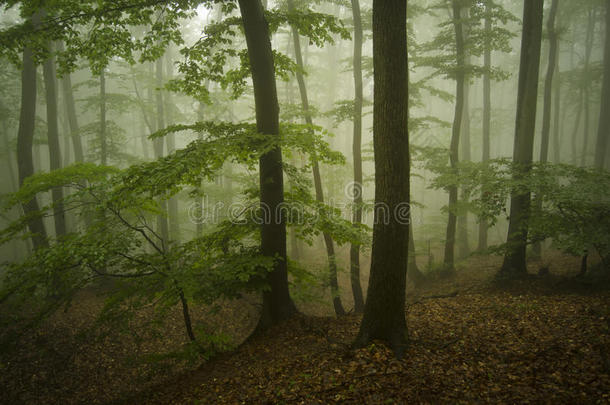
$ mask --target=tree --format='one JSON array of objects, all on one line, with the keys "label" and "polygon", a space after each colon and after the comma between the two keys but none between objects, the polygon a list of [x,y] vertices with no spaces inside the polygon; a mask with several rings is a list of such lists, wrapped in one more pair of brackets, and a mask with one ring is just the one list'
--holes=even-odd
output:
[{"label": "tree", "polygon": [[[71,77],[69,73],[65,73],[61,78],[62,92],[62,96],[64,100],[67,117],[71,134],[70,136],[72,140],[74,152],[74,158],[76,162],[84,162],[84,155],[81,137],[80,136],[80,130],[77,117],[73,90],[72,85]],[[63,42],[59,41],[57,46],[59,52],[64,52]]]},{"label": "tree", "polygon": [[[491,5],[489,0],[485,4],[485,15],[484,28],[486,35],[485,39],[484,62],[483,87],[483,112],[482,135],[482,162],[487,162],[490,158],[490,146],[491,124],[491,76],[490,72],[491,68],[491,48],[489,35],[491,31]],[[479,223],[478,240],[477,250],[482,251],[487,250],[488,234],[488,224],[486,220],[481,218]]]},{"label": "tree", "polygon": [[[454,117],[449,154],[451,170],[457,171],[458,161],[458,151],[462,126],[463,113],[464,107],[465,82],[464,59],[465,55],[463,26],[461,14],[461,5],[459,1],[455,0],[452,3],[456,45],[456,70],[455,74],[456,84],[456,96]],[[454,272],[454,260],[456,227],[457,217],[455,212],[458,199],[458,189],[456,184],[449,187],[449,201],[448,205],[449,213],[449,217],[447,225],[445,246],[443,263],[445,272],[450,273]]]},{"label": "tree", "polygon": [[[328,258],[329,270],[329,281],[334,309],[337,316],[345,315],[345,311],[342,305],[340,297],[337,276],[337,267],[333,240],[328,232],[323,232],[323,236]],[[306,85],[303,74],[304,66],[301,49],[299,33],[296,27],[292,25],[292,36],[294,44],[295,59],[300,70],[297,70],[296,74],[301,100],[303,111],[305,115],[305,120],[308,125],[313,125],[313,121],[309,109],[309,104]],[[316,201],[323,203],[324,199],[320,170],[318,161],[314,158],[312,164]],[[294,4],[292,0],[288,0],[287,4],[289,13],[294,11]]]},{"label": "tree", "polygon": [[[21,104],[17,142],[17,157],[18,165],[19,185],[22,186],[26,178],[34,174],[34,168],[32,154],[36,108],[37,80],[36,65],[33,59],[33,53],[31,47],[25,46],[23,50]],[[39,211],[39,206],[35,196],[30,200],[22,205],[23,209],[25,215],[32,215],[28,222],[29,229],[32,234],[32,241],[35,249],[48,246],[45,227],[41,217],[35,214]],[[40,13],[35,13],[32,17],[32,22],[35,24],[40,20]]]},{"label": "tree", "polygon": [[[550,12],[547,23],[547,28],[549,39],[549,52],[547,70],[544,87],[543,115],[541,139],[540,157],[539,161],[543,163],[548,162],[548,155],[550,135],[551,110],[552,98],[553,78],[557,63],[558,34],[555,29],[555,19],[558,7],[558,0],[553,0],[551,6]],[[533,254],[537,257],[541,257],[541,242],[536,242],[533,246]],[[535,200],[539,210],[542,203],[540,199]]]},{"label": "tree", "polygon": [[[59,139],[57,98],[56,79],[56,72],[54,58],[50,56],[43,62],[43,73],[45,88],[46,109],[47,113],[47,132],[49,148],[50,162],[50,171],[61,169],[61,155]],[[66,229],[65,218],[62,205],[63,195],[63,190],[60,186],[52,190],[52,198],[55,206],[54,215],[55,230],[56,236],[66,235]],[[49,52],[53,52],[50,40],[46,45]]]},{"label": "tree", "polygon": [[402,0],[374,0],[373,7],[374,114],[373,123],[375,170],[375,216],[373,231],[372,259],[367,297],[363,317],[354,346],[364,346],[374,339],[384,340],[389,343],[397,355],[401,356],[406,342],[405,297],[409,231],[409,178],[410,172],[408,130],[408,70],[406,12],[407,1]]},{"label": "tree", "polygon": [[[261,226],[261,254],[274,259],[273,267],[266,278],[270,288],[263,292],[263,306],[259,328],[263,328],[288,318],[295,310],[288,289],[286,242],[286,223],[278,208],[284,202],[283,183],[282,158],[281,148],[278,146],[261,156],[259,163],[260,193],[261,209],[269,215]],[[263,134],[279,136],[279,110],[276,87],[274,63],[268,26],[260,0],[238,0],[241,13],[247,45],[254,92],[257,131]]]},{"label": "tree", "polygon": [[[361,149],[362,127],[363,92],[362,69],[362,50],[363,34],[362,23],[359,0],[351,0],[354,26],[353,42],[354,40],[353,63],[354,88],[353,139],[353,145],[354,195],[353,201],[354,205],[352,222],[359,225],[362,221],[362,205],[363,201],[362,192],[363,175],[362,170],[362,153]],[[350,278],[354,303],[354,312],[361,313],[364,308],[364,302],[360,279],[360,246],[353,244],[350,247]]]},{"label": "tree", "polygon": [[608,139],[610,136],[610,52],[610,0],[606,0],[605,5],[605,40],[603,66],[603,81],[598,130],[596,144],[595,163],[595,167],[602,169],[607,165],[608,151]]},{"label": "tree", "polygon": [[[517,167],[514,176],[518,179],[528,174],[531,169],[533,154],[533,144],[536,116],[537,89],[538,84],[543,15],[543,2],[524,2],[523,29],[520,62],[516,119],[513,156],[513,160]],[[511,194],[509,227],[507,238],[507,250],[499,275],[503,278],[521,277],[527,274],[526,261],[526,250],[528,231],[528,219],[530,207],[530,192],[524,192],[515,188]]]}]

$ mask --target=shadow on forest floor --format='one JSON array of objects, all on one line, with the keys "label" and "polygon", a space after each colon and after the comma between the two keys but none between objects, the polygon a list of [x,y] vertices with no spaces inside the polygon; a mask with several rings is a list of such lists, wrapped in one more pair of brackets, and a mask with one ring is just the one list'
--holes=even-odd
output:
[{"label": "shadow on forest floor", "polygon": [[[178,312],[169,318],[163,339],[153,338],[138,345],[130,338],[108,337],[96,343],[82,338],[76,331],[90,320],[100,302],[93,294],[88,294],[66,314],[59,314],[42,328],[26,337],[18,351],[0,363],[3,403],[54,404],[91,403],[135,404],[338,403],[367,404],[429,402],[433,403],[478,402],[593,403],[610,401],[610,289],[607,284],[588,279],[576,280],[577,260],[552,255],[544,264],[550,267],[551,275],[503,286],[492,286],[489,282],[499,265],[497,258],[473,257],[460,264],[455,279],[431,281],[419,289],[408,288],[407,314],[410,344],[402,361],[397,361],[386,347],[378,343],[355,351],[348,348],[357,333],[360,317],[354,314],[338,319],[300,315],[245,343],[232,352],[223,354],[204,364],[173,363],[169,368],[125,361],[133,357],[169,347],[184,339]],[[199,314],[209,323],[240,339],[246,336],[256,321],[255,307],[234,301],[216,315]],[[530,263],[533,273],[539,263]],[[137,330],[139,319],[131,326]]]}]

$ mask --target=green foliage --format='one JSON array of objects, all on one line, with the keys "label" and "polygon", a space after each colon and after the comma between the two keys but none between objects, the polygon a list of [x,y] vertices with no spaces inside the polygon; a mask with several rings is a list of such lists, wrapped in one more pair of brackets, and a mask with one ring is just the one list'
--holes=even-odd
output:
[{"label": "green foliage", "polygon": [[[181,48],[181,52],[185,60],[178,65],[178,70],[183,76],[170,82],[169,87],[174,90],[178,90],[205,102],[209,101],[209,92],[206,83],[210,81],[220,83],[224,90],[230,87],[233,98],[237,98],[244,93],[250,73],[248,54],[242,36],[242,17],[228,17],[223,20],[206,26],[202,36],[193,46]],[[349,39],[349,33],[335,17],[325,14],[314,12],[307,8],[289,13],[280,8],[265,12],[271,34],[275,32],[282,26],[288,25],[296,27],[300,34],[308,37],[311,43],[321,47],[325,43],[335,43],[332,34],[337,34],[345,39]],[[291,73],[297,71],[298,67],[292,59],[273,49],[275,74],[283,80],[288,80]]]},{"label": "green foliage", "polygon": [[[465,31],[464,46],[467,55],[480,56],[487,50],[506,52],[511,52],[510,41],[516,34],[504,27],[509,23],[519,21],[516,17],[495,2],[488,0],[486,1],[463,1],[462,16],[460,21],[463,25]],[[432,40],[423,44],[414,44],[414,48],[411,52],[411,59],[415,67],[429,67],[434,70],[430,77],[441,76],[454,78],[458,68],[457,63],[454,25],[456,21],[452,18],[439,23],[440,30]],[[466,63],[463,68],[467,77],[477,77],[487,72],[494,80],[504,80],[508,78],[508,73],[499,68],[493,67],[488,71],[482,66]],[[428,8],[428,12],[434,14],[437,10],[444,13],[451,8],[449,0],[441,0]],[[491,30],[486,30],[484,24],[486,18],[491,19]],[[485,8],[489,4],[489,12]]]},{"label": "green foliage", "polygon": [[[528,243],[550,238],[558,249],[573,255],[582,255],[594,248],[605,262],[610,256],[610,237],[607,231],[610,227],[610,199],[607,191],[610,187],[610,173],[596,169],[559,164],[541,163],[533,164],[527,174],[517,165],[506,159],[495,159],[481,163],[461,162],[456,173],[447,166],[447,150],[421,147],[413,159],[423,162],[422,167],[433,172],[436,176],[430,187],[438,189],[445,189],[452,185],[457,185],[471,195],[471,200],[456,207],[456,211],[469,210],[475,213],[479,219],[485,219],[491,224],[495,224],[499,217],[507,215],[506,205],[511,193],[521,194],[530,193],[534,197],[527,222],[528,228]],[[507,246],[501,245],[492,249],[501,253]]]},{"label": "green foliage", "polygon": [[[29,177],[19,191],[6,198],[3,205],[6,210],[60,186],[68,190],[62,202],[65,211],[76,213],[81,221],[72,233],[49,241],[49,247],[38,249],[24,261],[5,264],[0,292],[0,301],[10,316],[2,319],[3,323],[26,328],[62,306],[67,305],[81,288],[103,280],[112,280],[112,291],[100,317],[100,322],[125,326],[136,310],[152,306],[158,320],[171,308],[191,302],[209,305],[221,298],[238,298],[243,291],[260,291],[266,289],[266,274],[277,258],[262,256],[259,251],[259,226],[265,213],[259,205],[258,187],[247,190],[239,213],[209,226],[203,235],[188,241],[162,240],[152,224],[161,212],[159,201],[190,187],[198,187],[205,181],[212,182],[226,160],[254,170],[261,155],[276,147],[304,155],[321,163],[344,164],[344,156],[331,150],[322,139],[326,134],[320,127],[282,123],[280,136],[257,134],[255,125],[208,122],[199,122],[191,125],[174,125],[153,134],[153,138],[180,131],[192,131],[203,135],[182,149],[155,161],[137,164],[121,170],[84,163]],[[342,219],[339,210],[317,202],[311,195],[311,185],[305,174],[311,169],[308,163],[302,168],[286,165],[285,172],[294,188],[286,197],[286,221],[306,242],[323,232],[329,232],[338,243],[364,242],[365,227],[355,229],[349,221]],[[31,216],[23,216],[0,232],[0,242],[6,242],[25,233]],[[207,335],[198,343],[203,351],[214,350],[222,343]],[[49,205],[30,215],[53,216],[53,205]],[[308,280],[301,272],[296,279]]]}]

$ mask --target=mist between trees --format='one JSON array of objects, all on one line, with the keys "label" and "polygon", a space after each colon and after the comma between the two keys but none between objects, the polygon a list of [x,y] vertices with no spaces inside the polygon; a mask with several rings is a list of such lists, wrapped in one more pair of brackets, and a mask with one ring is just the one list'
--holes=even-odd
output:
[{"label": "mist between trees", "polygon": [[13,343],[60,309],[78,304],[79,294],[88,289],[102,289],[107,299],[98,321],[114,326],[149,305],[160,320],[169,308],[180,308],[189,354],[211,356],[221,350],[213,332],[198,327],[190,315],[192,308],[238,298],[247,291],[259,298],[254,336],[296,315],[310,304],[303,291],[317,290],[333,315],[363,314],[353,348],[365,347],[375,340],[385,341],[400,358],[408,346],[405,306],[409,286],[458,277],[465,261],[494,255],[503,258],[490,279],[501,285],[532,276],[527,262],[564,254],[580,260],[579,277],[607,277],[610,257],[610,28],[610,0],[565,1],[463,0],[311,0],[163,0],[65,1],[53,2],[3,1],[0,17],[0,112],[2,217],[0,223],[2,342]]}]

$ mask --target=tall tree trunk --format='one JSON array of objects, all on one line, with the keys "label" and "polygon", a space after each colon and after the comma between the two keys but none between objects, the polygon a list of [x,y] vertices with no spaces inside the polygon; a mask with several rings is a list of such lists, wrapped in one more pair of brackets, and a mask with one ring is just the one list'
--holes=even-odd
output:
[{"label": "tall tree trunk", "polygon": [[[491,4],[488,0],[485,5],[486,9],[486,16],[484,24],[486,34],[484,56],[483,92],[483,113],[482,136],[482,162],[487,162],[490,158],[491,106],[491,79],[490,75],[491,67],[491,42],[489,38],[491,31]],[[483,251],[487,249],[488,237],[488,224],[486,219],[480,219],[478,237],[478,250]]]},{"label": "tall tree trunk", "polygon": [[[50,171],[61,169],[61,153],[59,137],[57,97],[55,63],[54,58],[51,56],[45,60],[43,67],[43,74],[45,86],[45,91],[47,119],[47,129],[50,163]],[[54,187],[51,193],[54,206],[54,213],[55,233],[57,237],[61,236],[66,234],[66,226],[63,205],[63,187]],[[47,44],[48,51],[53,52],[52,45],[50,41]]]},{"label": "tall tree trunk", "polygon": [[[560,123],[561,113],[563,110],[561,107],[561,78],[559,61],[560,63],[560,58],[556,56],[555,63],[555,77],[553,82],[555,87],[554,91],[553,112],[553,133],[552,137],[553,141],[553,163],[560,163],[561,155],[561,143],[563,128]],[[557,35],[557,56],[560,52],[559,38]]]},{"label": "tall tree trunk", "polygon": [[[156,67],[155,71],[156,79],[156,84],[158,88],[155,95],[156,103],[156,131],[165,128],[165,114],[163,100],[163,94],[161,90],[163,83],[163,60],[161,56],[156,62]],[[167,215],[167,201],[164,197],[160,197],[158,201],[161,211],[161,212],[157,217],[157,229],[164,245],[169,241],[169,231]],[[156,159],[161,159],[164,155],[164,138],[155,138],[153,141],[153,145]]]},{"label": "tall tree trunk", "polygon": [[372,262],[364,313],[359,332],[354,345],[362,347],[375,338],[388,342],[399,358],[403,353],[407,338],[407,327],[405,317],[405,296],[409,231],[409,194],[410,174],[408,124],[408,67],[406,17],[406,0],[373,0],[374,109],[373,126],[375,169],[375,216],[373,231]]},{"label": "tall tree trunk", "polygon": [[608,139],[610,136],[610,0],[605,0],[605,38],[604,47],[603,70],[603,81],[600,108],[598,131],[596,143],[595,163],[595,167],[602,169],[605,167],[608,157]]},{"label": "tall tree trunk", "polygon": [[108,165],[108,143],[106,129],[106,86],[105,73],[103,68],[100,72],[100,147],[101,165]]},{"label": "tall tree trunk", "polygon": [[[32,153],[34,133],[34,127],[36,115],[36,104],[37,82],[36,66],[34,63],[31,48],[25,47],[23,53],[21,104],[18,133],[17,142],[17,154],[19,181],[19,185],[22,186],[25,179],[34,174],[34,169]],[[34,216],[28,221],[28,226],[32,235],[32,240],[34,249],[48,246],[47,235],[42,218],[38,216]],[[25,215],[29,215],[39,211],[39,206],[35,196],[33,199],[23,205],[23,210]],[[33,18],[34,22],[38,19],[37,14]]]},{"label": "tall tree trunk", "polygon": [[[80,138],[80,130],[78,122],[74,97],[72,86],[71,77],[69,73],[65,73],[61,80],[62,90],[62,94],[64,101],[69,125],[71,134],[70,135],[74,152],[74,156],[75,162],[84,162],[84,155],[81,136]],[[64,44],[60,40],[58,43],[58,50],[63,53],[64,50]]]},{"label": "tall tree trunk", "polygon": [[[362,221],[362,205],[363,201],[362,190],[363,179],[361,146],[362,130],[363,91],[362,68],[362,53],[363,33],[359,0],[351,0],[354,25],[354,35],[353,68],[355,95],[354,97],[353,128],[353,144],[352,148],[353,154],[354,187],[353,192],[353,214],[352,221],[357,227]],[[364,302],[362,289],[360,279],[360,246],[357,244],[350,244],[350,277],[352,292],[354,300],[354,313],[361,313],[364,309]]]},{"label": "tall tree trunk", "polygon": [[[291,316],[295,309],[289,295],[286,256],[286,220],[277,209],[284,201],[283,190],[282,149],[277,147],[260,157],[259,169],[262,209],[270,214],[270,218],[261,227],[261,253],[265,256],[276,258],[272,269],[268,274],[267,279],[270,289],[263,292],[263,307],[258,329],[264,329]],[[256,115],[257,131],[264,134],[279,136],[279,112],[274,65],[268,26],[260,0],[238,0],[243,22],[249,57],[253,83]]]},{"label": "tall tree trunk", "polygon": [[593,44],[593,37],[596,19],[596,13],[594,8],[590,8],[589,14],[586,38],[583,76],[583,94],[584,122],[583,145],[580,165],[585,166],[587,160],[590,126],[590,84],[591,80],[590,75],[590,61]]},{"label": "tall tree trunk", "polygon": [[[529,174],[533,157],[533,145],[536,116],[537,90],[538,84],[543,16],[543,2],[529,1],[524,3],[523,32],[521,49],[515,134],[513,160],[517,167],[515,174],[517,179]],[[514,190],[511,195],[509,228],[507,238],[507,250],[499,275],[503,278],[521,277],[527,274],[526,259],[526,252],[528,229],[528,220],[530,208],[530,193]]]},{"label": "tall tree trunk", "polygon": [[412,280],[415,286],[418,287],[423,282],[425,277],[420,270],[417,265],[416,258],[416,253],[414,239],[413,223],[411,213],[409,213],[409,230],[408,253],[408,257],[407,272],[408,278]]},{"label": "tall tree trunk", "polygon": [[572,151],[571,162],[574,166],[577,164],[578,155],[577,151],[578,139],[578,131],[580,128],[581,116],[582,116],[584,100],[584,90],[581,88],[579,92],[579,96],[577,109],[576,116],[574,121],[574,125],[571,138],[571,147]]},{"label": "tall tree trunk", "polygon": [[[549,39],[549,53],[546,77],[544,87],[544,97],[541,140],[540,156],[539,161],[545,164],[548,160],[548,154],[550,134],[551,112],[553,80],[553,76],[556,69],[557,59],[558,36],[555,27],[555,19],[558,7],[558,0],[552,0],[551,8],[547,23],[547,28]],[[542,249],[541,242],[537,242],[533,244],[533,257],[541,257]],[[542,199],[536,196],[536,209],[542,210]]]},{"label": "tall tree trunk", "polygon": [[[456,43],[456,99],[451,141],[449,153],[451,170],[456,173],[458,169],[458,152],[463,114],[465,83],[464,60],[465,53],[464,46],[463,24],[461,20],[461,4],[457,1],[453,1],[452,4]],[[455,271],[454,264],[455,240],[456,232],[456,215],[455,211],[458,199],[458,189],[456,185],[449,186],[449,203],[448,201],[449,214],[446,235],[444,258],[444,273],[451,274]]]},{"label": "tall tree trunk", "polygon": [[[464,85],[464,99],[462,125],[460,136],[460,144],[459,159],[462,161],[471,161],[470,122],[469,100],[470,94],[470,84],[469,77],[465,76]],[[468,211],[465,211],[457,217],[457,242],[458,258],[463,259],[467,257],[470,253],[468,237]],[[465,190],[461,190],[461,201],[465,203],[469,202],[470,194]],[[469,26],[462,24],[464,41],[465,43],[469,36]],[[464,65],[468,67],[471,63],[470,56],[465,49],[464,56]],[[462,11],[466,14],[463,18],[468,19],[469,13],[469,9],[465,6]]]},{"label": "tall tree trunk", "polygon": [[[174,240],[178,240],[180,232],[178,214],[179,210],[178,205],[178,200],[177,196],[173,196],[168,201],[169,236]],[[166,107],[165,111],[167,119],[167,125],[174,124],[172,115],[173,105],[170,92],[165,92],[165,103]],[[173,75],[173,63],[170,52],[167,52],[165,57],[166,59],[166,71],[167,79],[170,80]],[[166,136],[166,145],[168,154],[175,152],[175,133],[171,133]]]},{"label": "tall tree trunk", "polygon": [[[329,281],[334,309],[337,316],[345,315],[345,311],[341,302],[337,276],[337,268],[334,247],[334,243],[330,234],[324,231],[323,236],[328,258],[329,270]],[[308,96],[304,78],[302,72],[304,68],[299,35],[297,28],[292,25],[292,35],[296,62],[301,70],[297,70],[296,75],[300,93],[302,107],[305,115],[305,120],[308,125],[313,125],[313,121],[309,109]],[[312,167],[316,200],[323,203],[324,199],[322,183],[318,161],[313,158]],[[288,0],[287,3],[289,12],[294,11],[294,5],[292,0]]]}]

